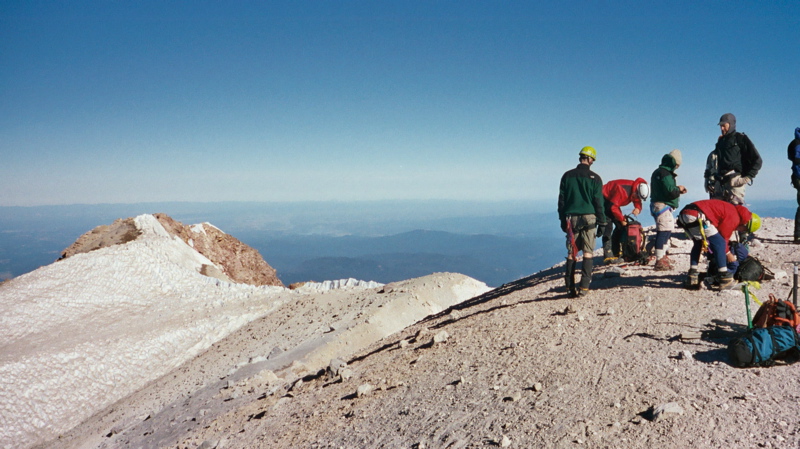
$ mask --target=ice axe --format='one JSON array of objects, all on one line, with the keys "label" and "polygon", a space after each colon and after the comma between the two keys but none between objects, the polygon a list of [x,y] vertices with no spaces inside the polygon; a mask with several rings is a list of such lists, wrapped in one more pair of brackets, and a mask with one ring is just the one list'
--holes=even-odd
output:
[{"label": "ice axe", "polygon": [[577,260],[578,253],[578,249],[575,238],[574,231],[572,227],[571,221],[567,218],[567,236],[569,240],[570,244],[570,255],[573,260]]},{"label": "ice axe", "polygon": [[751,312],[750,305],[749,291],[747,283],[742,283],[742,290],[744,294],[747,317],[747,324],[749,330],[753,328]]},{"label": "ice axe", "polygon": [[[752,329],[753,327],[750,305],[750,300],[751,294],[749,290],[750,285],[753,285],[756,289],[760,289],[760,284],[756,282],[752,281],[745,281],[740,284],[745,297],[746,312],[747,314],[748,329]],[[762,304],[754,294],[752,294],[754,302],[760,306]]]}]

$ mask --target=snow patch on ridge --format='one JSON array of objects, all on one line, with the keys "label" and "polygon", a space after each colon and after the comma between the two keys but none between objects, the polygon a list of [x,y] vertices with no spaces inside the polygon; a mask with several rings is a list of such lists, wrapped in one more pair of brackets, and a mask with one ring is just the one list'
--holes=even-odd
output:
[{"label": "snow patch on ridge", "polygon": [[296,289],[296,291],[305,293],[316,292],[321,292],[339,289],[364,289],[375,288],[385,285],[374,281],[367,281],[357,280],[353,278],[347,278],[349,279],[331,280],[320,282],[308,282]]},{"label": "snow patch on ridge", "polygon": [[223,282],[199,274],[202,265],[214,265],[179,239],[170,235],[152,214],[134,218],[143,235],[133,241],[76,255],[9,281],[0,288],[0,307],[5,311],[0,318],[0,447],[23,447],[50,439],[73,427],[100,409],[141,388],[148,382],[169,372],[241,326],[271,311],[290,297],[286,289],[279,287],[261,287]]}]

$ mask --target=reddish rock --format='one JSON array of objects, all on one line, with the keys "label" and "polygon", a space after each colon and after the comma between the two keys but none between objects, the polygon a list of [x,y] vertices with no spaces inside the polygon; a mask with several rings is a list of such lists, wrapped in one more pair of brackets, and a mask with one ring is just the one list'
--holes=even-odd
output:
[{"label": "reddish rock", "polygon": [[256,285],[284,286],[276,274],[276,270],[266,263],[257,250],[247,245],[207,223],[191,226],[184,225],[163,213],[153,214],[169,233],[177,236],[214,263],[234,282]]}]

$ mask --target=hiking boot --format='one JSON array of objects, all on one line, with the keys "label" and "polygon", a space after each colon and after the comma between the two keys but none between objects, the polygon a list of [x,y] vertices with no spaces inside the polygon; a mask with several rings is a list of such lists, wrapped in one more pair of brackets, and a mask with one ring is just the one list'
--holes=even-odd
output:
[{"label": "hiking boot", "polygon": [[580,298],[584,298],[588,296],[589,294],[589,289],[587,288],[580,288],[577,292],[577,296]]},{"label": "hiking boot", "polygon": [[723,276],[718,279],[718,286],[719,290],[728,290],[736,287],[738,283],[733,277],[732,275],[728,274]]},{"label": "hiking boot", "polygon": [[695,290],[700,288],[699,276],[699,272],[695,269],[690,269],[684,284],[687,289]]},{"label": "hiking boot", "polygon": [[605,265],[619,264],[625,261],[621,258],[615,257],[609,257],[604,259],[604,261],[603,261]]},{"label": "hiking boot", "polygon": [[674,269],[674,266],[671,260],[666,256],[664,256],[656,261],[654,268],[655,271],[670,271]]}]

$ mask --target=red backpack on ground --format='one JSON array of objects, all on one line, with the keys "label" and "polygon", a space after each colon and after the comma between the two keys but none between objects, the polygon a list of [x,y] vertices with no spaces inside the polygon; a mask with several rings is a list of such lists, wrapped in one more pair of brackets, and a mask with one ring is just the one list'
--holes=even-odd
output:
[{"label": "red backpack on ground", "polygon": [[635,262],[639,263],[646,262],[647,258],[647,254],[645,250],[645,241],[643,229],[641,223],[635,220],[632,216],[628,215],[626,218],[627,224],[625,228],[625,233],[624,240],[622,244],[622,257],[627,262]]}]

